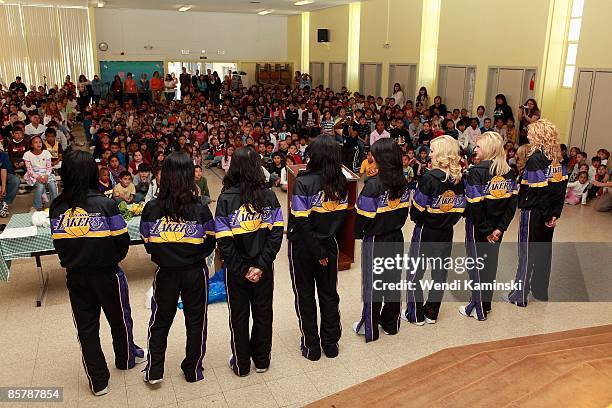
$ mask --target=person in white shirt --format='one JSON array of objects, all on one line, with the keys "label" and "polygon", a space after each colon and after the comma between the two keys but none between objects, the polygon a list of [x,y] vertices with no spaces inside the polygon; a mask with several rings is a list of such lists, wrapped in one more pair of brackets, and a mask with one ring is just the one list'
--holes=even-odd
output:
[{"label": "person in white shirt", "polygon": [[385,130],[384,121],[380,120],[376,123],[376,127],[375,129],[370,135],[370,146],[371,146],[378,140],[384,138],[390,138],[390,134]]},{"label": "person in white shirt", "polygon": [[476,145],[476,141],[478,137],[481,133],[480,129],[478,126],[479,123],[478,118],[472,118],[470,121],[470,126],[466,130],[468,137],[468,145],[467,149],[468,153],[468,157],[471,157],[473,150]]},{"label": "person in white shirt", "polygon": [[295,161],[293,157],[289,155],[287,155],[285,159],[285,165],[281,170],[280,179],[280,183],[279,185],[282,191],[287,192],[288,188],[288,181],[287,166],[296,164],[295,163]]},{"label": "person in white shirt", "polygon": [[461,120],[457,122],[457,130],[459,134],[458,139],[458,141],[460,145],[462,150],[465,151],[468,149],[469,145],[469,135],[467,131],[466,130],[466,125],[465,121]]},{"label": "person in white shirt", "polygon": [[484,121],[487,117],[485,115],[485,108],[483,105],[479,105],[477,109],[477,113],[478,125],[479,128],[484,126]]},{"label": "person in white shirt", "polygon": [[30,116],[31,123],[25,126],[24,133],[29,137],[38,136],[42,136],[48,127],[40,123],[40,117],[38,113],[34,111]]},{"label": "person in white shirt", "polygon": [[[42,139],[40,136],[34,136],[30,141],[30,150],[26,151],[23,157],[24,162],[27,170],[24,179],[27,184],[34,187],[34,194],[33,205],[36,211],[42,211],[45,199],[50,202],[57,197],[57,188],[52,170],[52,158],[49,150],[44,150]],[[51,195],[50,199],[46,197],[45,188],[48,188]]]},{"label": "person in white shirt", "polygon": [[576,181],[570,182],[568,183],[567,188],[565,199],[565,203],[571,205],[577,205],[579,202],[583,205],[587,203],[587,190],[589,186],[588,175],[586,172],[580,172]]},{"label": "person in white shirt", "polygon": [[24,102],[21,107],[21,110],[25,112],[25,113],[29,115],[30,113],[31,112],[37,110],[37,107],[33,104],[29,98],[26,98]]},{"label": "person in white shirt", "polygon": [[394,86],[393,93],[392,97],[394,98],[395,102],[398,106],[403,107],[405,103],[405,97],[403,92],[399,83],[395,83]]}]

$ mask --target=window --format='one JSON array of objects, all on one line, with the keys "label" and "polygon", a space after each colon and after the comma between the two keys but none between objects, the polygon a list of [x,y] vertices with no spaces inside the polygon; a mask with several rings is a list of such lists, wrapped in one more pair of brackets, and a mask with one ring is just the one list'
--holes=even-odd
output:
[{"label": "window", "polygon": [[585,0],[573,0],[572,5],[571,17],[567,34],[567,45],[565,66],[562,86],[566,88],[571,88],[573,85],[576,68],[576,60],[578,49],[578,43],[580,35],[581,26],[584,3]]}]

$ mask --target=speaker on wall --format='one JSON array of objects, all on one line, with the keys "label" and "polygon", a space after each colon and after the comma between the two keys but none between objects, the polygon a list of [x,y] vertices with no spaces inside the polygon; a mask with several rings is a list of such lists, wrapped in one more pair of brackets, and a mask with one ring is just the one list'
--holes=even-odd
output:
[{"label": "speaker on wall", "polygon": [[329,30],[327,29],[318,29],[317,32],[317,36],[318,42],[329,42]]}]

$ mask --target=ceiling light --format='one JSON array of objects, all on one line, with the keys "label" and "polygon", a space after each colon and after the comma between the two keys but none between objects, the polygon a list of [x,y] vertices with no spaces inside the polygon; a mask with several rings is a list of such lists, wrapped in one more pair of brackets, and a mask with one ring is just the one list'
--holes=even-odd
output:
[{"label": "ceiling light", "polygon": [[270,14],[274,11],[269,9],[268,10],[264,10],[257,13],[259,15],[263,15],[261,16]]},{"label": "ceiling light", "polygon": [[194,6],[192,5],[185,5],[181,7],[177,10],[180,12],[185,12],[189,10]]},{"label": "ceiling light", "polygon": [[301,1],[297,1],[293,4],[296,6],[301,6],[311,4],[315,1],[313,0],[299,0]]},{"label": "ceiling light", "polygon": [[97,3],[97,7],[100,8],[104,7],[106,5],[105,1],[101,0],[98,0]]}]

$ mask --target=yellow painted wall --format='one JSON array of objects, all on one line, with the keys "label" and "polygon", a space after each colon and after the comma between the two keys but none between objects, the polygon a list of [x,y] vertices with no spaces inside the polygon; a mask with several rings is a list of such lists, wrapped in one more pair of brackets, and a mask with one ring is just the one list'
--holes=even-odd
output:
[{"label": "yellow painted wall", "polygon": [[[418,64],[419,57],[422,4],[422,0],[370,0],[362,3],[361,8],[360,62],[383,63],[382,69],[381,90],[384,96],[388,96],[389,64],[405,63]],[[387,20],[388,4],[390,5],[389,32],[389,38],[387,38]],[[391,44],[389,48],[384,48],[383,44],[387,41]]]},{"label": "yellow painted wall", "polygon": [[438,65],[452,64],[471,65],[476,66],[476,80],[474,98],[474,106],[485,104],[488,70],[488,66],[537,67],[540,76],[546,36],[546,25],[549,9],[549,0],[519,0],[505,1],[475,0],[442,0],[438,46]]},{"label": "yellow painted wall", "polygon": [[[574,84],[577,80],[578,70],[581,68],[612,69],[612,55],[606,50],[605,39],[612,38],[612,26],[609,21],[609,17],[612,13],[612,2],[607,0],[585,0],[576,65],[576,76]],[[551,119],[558,127],[561,142],[568,142],[569,140],[574,107],[576,88],[561,88],[565,59],[566,45],[563,41],[563,53],[558,59],[558,79],[553,75],[547,76],[544,97],[542,101],[543,115]],[[568,6],[566,21],[569,17],[569,10],[571,10],[571,0],[567,0]],[[551,37],[551,46],[555,45],[560,39]],[[558,27],[560,21],[555,21],[553,27]],[[564,31],[562,40],[564,41],[566,33]],[[555,88],[554,92],[550,91]]]},{"label": "yellow painted wall", "polygon": [[577,58],[577,67],[592,68],[612,68],[612,54],[609,50],[609,42],[612,37],[612,25],[610,19],[612,15],[612,2],[608,0],[585,0],[583,15],[582,25]]},{"label": "yellow painted wall", "polygon": [[[310,13],[310,62],[321,62],[325,63],[324,86],[327,87],[329,83],[329,62],[347,62],[348,54],[349,11],[349,5],[344,5],[316,11]],[[326,27],[329,31],[330,42],[326,43],[317,43],[317,29]]]},{"label": "yellow painted wall", "polygon": [[292,62],[294,70],[299,70],[301,59],[301,40],[302,20],[301,15],[297,14],[299,15],[289,16],[287,20],[287,51],[288,61]]}]

